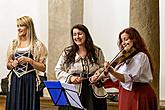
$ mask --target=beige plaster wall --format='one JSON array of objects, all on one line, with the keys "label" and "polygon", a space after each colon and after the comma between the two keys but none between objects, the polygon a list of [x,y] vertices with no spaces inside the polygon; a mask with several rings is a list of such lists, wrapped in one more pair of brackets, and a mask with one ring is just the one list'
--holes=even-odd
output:
[{"label": "beige plaster wall", "polygon": [[48,52],[49,50],[48,59],[48,79],[56,79],[55,77],[54,68],[63,49],[67,46],[71,44],[71,40],[70,31],[73,25],[78,23],[82,23],[83,21],[83,0],[49,0],[48,5],[48,25],[49,29],[48,34],[49,32],[48,45]]}]

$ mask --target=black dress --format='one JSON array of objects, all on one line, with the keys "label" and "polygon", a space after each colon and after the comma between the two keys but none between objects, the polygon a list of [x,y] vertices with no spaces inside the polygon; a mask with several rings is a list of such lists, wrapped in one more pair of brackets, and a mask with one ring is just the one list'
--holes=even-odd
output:
[{"label": "black dress", "polygon": [[[34,69],[31,65],[27,63],[22,63],[24,64],[19,64],[13,71],[11,77],[10,90],[7,95],[6,108],[6,110],[40,110],[40,101],[38,93],[37,95],[36,86],[36,73]],[[31,55],[30,51],[19,51],[14,54],[13,58],[17,58],[23,56],[24,56],[28,57],[33,58],[32,53]]]}]

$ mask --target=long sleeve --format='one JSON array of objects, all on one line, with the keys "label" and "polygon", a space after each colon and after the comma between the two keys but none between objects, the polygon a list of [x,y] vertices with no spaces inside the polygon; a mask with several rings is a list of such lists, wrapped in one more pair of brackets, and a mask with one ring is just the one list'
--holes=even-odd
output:
[{"label": "long sleeve", "polygon": [[[121,82],[122,87],[128,90],[132,90],[132,88],[133,82],[137,82],[146,83],[150,82],[153,79],[150,65],[149,60],[146,54],[145,54],[141,52],[137,53],[139,54],[136,54],[133,58],[129,59],[124,63],[120,65],[119,65],[116,67],[117,71],[118,72],[124,75],[125,81],[125,83],[123,83]],[[111,75],[110,75],[112,80],[117,80]]]},{"label": "long sleeve", "polygon": [[70,75],[67,71],[66,73],[66,68],[64,67],[64,63],[65,59],[64,61],[65,52],[63,51],[55,67],[55,73],[57,80],[60,80],[62,82],[67,82],[68,84],[69,81],[69,77]]}]

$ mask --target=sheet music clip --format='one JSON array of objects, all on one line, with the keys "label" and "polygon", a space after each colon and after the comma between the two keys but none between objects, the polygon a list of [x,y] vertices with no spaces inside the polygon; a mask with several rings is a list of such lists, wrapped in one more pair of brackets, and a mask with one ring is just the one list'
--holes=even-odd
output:
[{"label": "sheet music clip", "polygon": [[54,102],[55,106],[71,106],[82,109],[86,110],[85,109],[82,105],[79,98],[78,93],[76,90],[74,85],[72,84],[62,83],[59,81],[44,81],[44,83],[49,92],[50,95],[53,102]]}]

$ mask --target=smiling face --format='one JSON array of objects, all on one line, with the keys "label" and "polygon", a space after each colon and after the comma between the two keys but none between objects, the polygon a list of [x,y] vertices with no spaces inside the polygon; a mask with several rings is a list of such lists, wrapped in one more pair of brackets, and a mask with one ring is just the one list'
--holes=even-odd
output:
[{"label": "smiling face", "polygon": [[123,46],[125,51],[129,51],[131,48],[132,46],[133,48],[133,40],[128,37],[130,36],[126,33],[122,33],[124,34],[121,34],[121,42],[122,48]]},{"label": "smiling face", "polygon": [[27,31],[27,27],[24,25],[17,25],[18,35],[18,36],[22,37],[20,36],[26,36]]},{"label": "smiling face", "polygon": [[73,36],[73,41],[79,46],[84,46],[85,48],[85,43],[86,37],[84,32],[76,28],[74,29],[73,29],[72,33],[73,31],[73,35],[72,38]]}]

